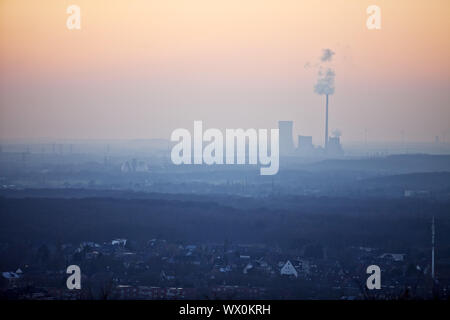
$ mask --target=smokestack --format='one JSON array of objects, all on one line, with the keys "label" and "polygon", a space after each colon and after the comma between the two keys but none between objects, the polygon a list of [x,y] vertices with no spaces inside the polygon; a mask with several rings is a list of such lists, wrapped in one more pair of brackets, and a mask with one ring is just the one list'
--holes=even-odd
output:
[{"label": "smokestack", "polygon": [[[327,150],[328,146],[328,100],[328,96],[333,94],[335,90],[334,82],[335,80],[335,73],[333,69],[329,68],[324,69],[321,64],[319,67],[318,76],[317,82],[314,87],[314,92],[320,95],[326,95],[326,112],[325,135],[325,140],[324,149]],[[332,58],[335,53],[329,49],[324,49],[322,57],[320,59],[321,62],[331,62]]]},{"label": "smokestack", "polygon": [[328,144],[328,94],[326,94],[326,114],[325,131],[325,150],[327,150]]}]

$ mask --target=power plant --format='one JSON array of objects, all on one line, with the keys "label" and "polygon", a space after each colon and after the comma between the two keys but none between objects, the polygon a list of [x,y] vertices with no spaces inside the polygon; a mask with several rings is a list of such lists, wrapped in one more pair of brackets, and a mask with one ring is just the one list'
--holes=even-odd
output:
[{"label": "power plant", "polygon": [[293,138],[293,121],[280,121],[278,122],[279,126],[279,151],[281,156],[283,156],[292,155],[294,151]]},{"label": "power plant", "polygon": [[280,156],[284,157],[289,156],[304,156],[308,157],[315,156],[320,157],[325,155],[332,156],[338,156],[344,154],[340,140],[340,130],[334,130],[331,137],[328,136],[328,96],[327,94],[325,130],[325,143],[324,147],[313,145],[313,136],[298,135],[297,138],[298,144],[296,149],[295,147],[293,137],[293,121],[278,121],[279,135]]}]

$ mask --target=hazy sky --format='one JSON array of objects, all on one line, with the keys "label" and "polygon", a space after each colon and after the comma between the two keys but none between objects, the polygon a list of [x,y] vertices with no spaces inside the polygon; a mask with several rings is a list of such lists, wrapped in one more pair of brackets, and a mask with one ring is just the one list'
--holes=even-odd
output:
[{"label": "hazy sky", "polygon": [[[296,0],[69,0],[0,0],[0,138],[166,138],[177,127],[192,128],[193,120],[203,120],[206,127],[231,128],[275,128],[278,120],[294,120],[295,133],[314,136],[315,144],[323,141],[324,97],[314,93],[319,59],[323,49],[328,48],[336,52],[331,62],[336,74],[334,95],[330,97],[330,132],[336,128],[342,130],[342,141],[363,140],[366,127],[369,140],[399,141],[403,129],[407,141],[432,141],[436,135],[450,137],[450,1],[446,0],[321,0],[300,1]],[[374,3],[381,7],[381,30],[367,30],[366,25],[366,7]],[[68,30],[66,9],[71,3],[81,7],[81,30]]]}]

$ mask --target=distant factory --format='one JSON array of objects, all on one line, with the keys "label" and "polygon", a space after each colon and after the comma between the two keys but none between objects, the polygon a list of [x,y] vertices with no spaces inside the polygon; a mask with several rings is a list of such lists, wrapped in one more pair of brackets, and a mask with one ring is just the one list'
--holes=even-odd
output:
[{"label": "distant factory", "polygon": [[279,121],[278,125],[279,129],[279,136],[280,156],[284,157],[291,156],[303,156],[307,157],[312,156],[336,156],[343,155],[343,149],[340,140],[340,132],[337,130],[333,131],[332,136],[328,137],[323,147],[313,145],[313,137],[311,136],[297,135],[297,146],[295,148],[293,130],[293,121]]}]

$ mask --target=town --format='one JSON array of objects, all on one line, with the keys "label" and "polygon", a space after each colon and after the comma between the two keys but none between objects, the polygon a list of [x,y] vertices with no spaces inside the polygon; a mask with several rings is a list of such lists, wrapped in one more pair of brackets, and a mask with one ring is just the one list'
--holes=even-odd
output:
[{"label": "town", "polygon": [[[16,270],[2,273],[1,296],[5,298],[53,300],[51,299],[294,299],[406,299],[431,294],[431,284],[425,277],[430,268],[424,252],[418,249],[412,252],[385,252],[379,248],[349,247],[339,253],[334,253],[327,249],[309,245],[289,250],[259,244],[209,243],[198,244],[174,243],[155,238],[143,243],[122,239],[115,239],[103,243],[87,242],[76,244],[47,244],[37,247],[23,248],[20,254],[29,255],[31,263],[17,266]],[[70,290],[65,287],[65,264],[78,264],[82,271],[81,290]],[[379,264],[382,270],[381,290],[367,290],[365,283],[367,276],[364,268],[373,263]],[[2,242],[1,247],[2,252],[12,249]],[[447,295],[449,287],[441,288],[441,294]]]}]

